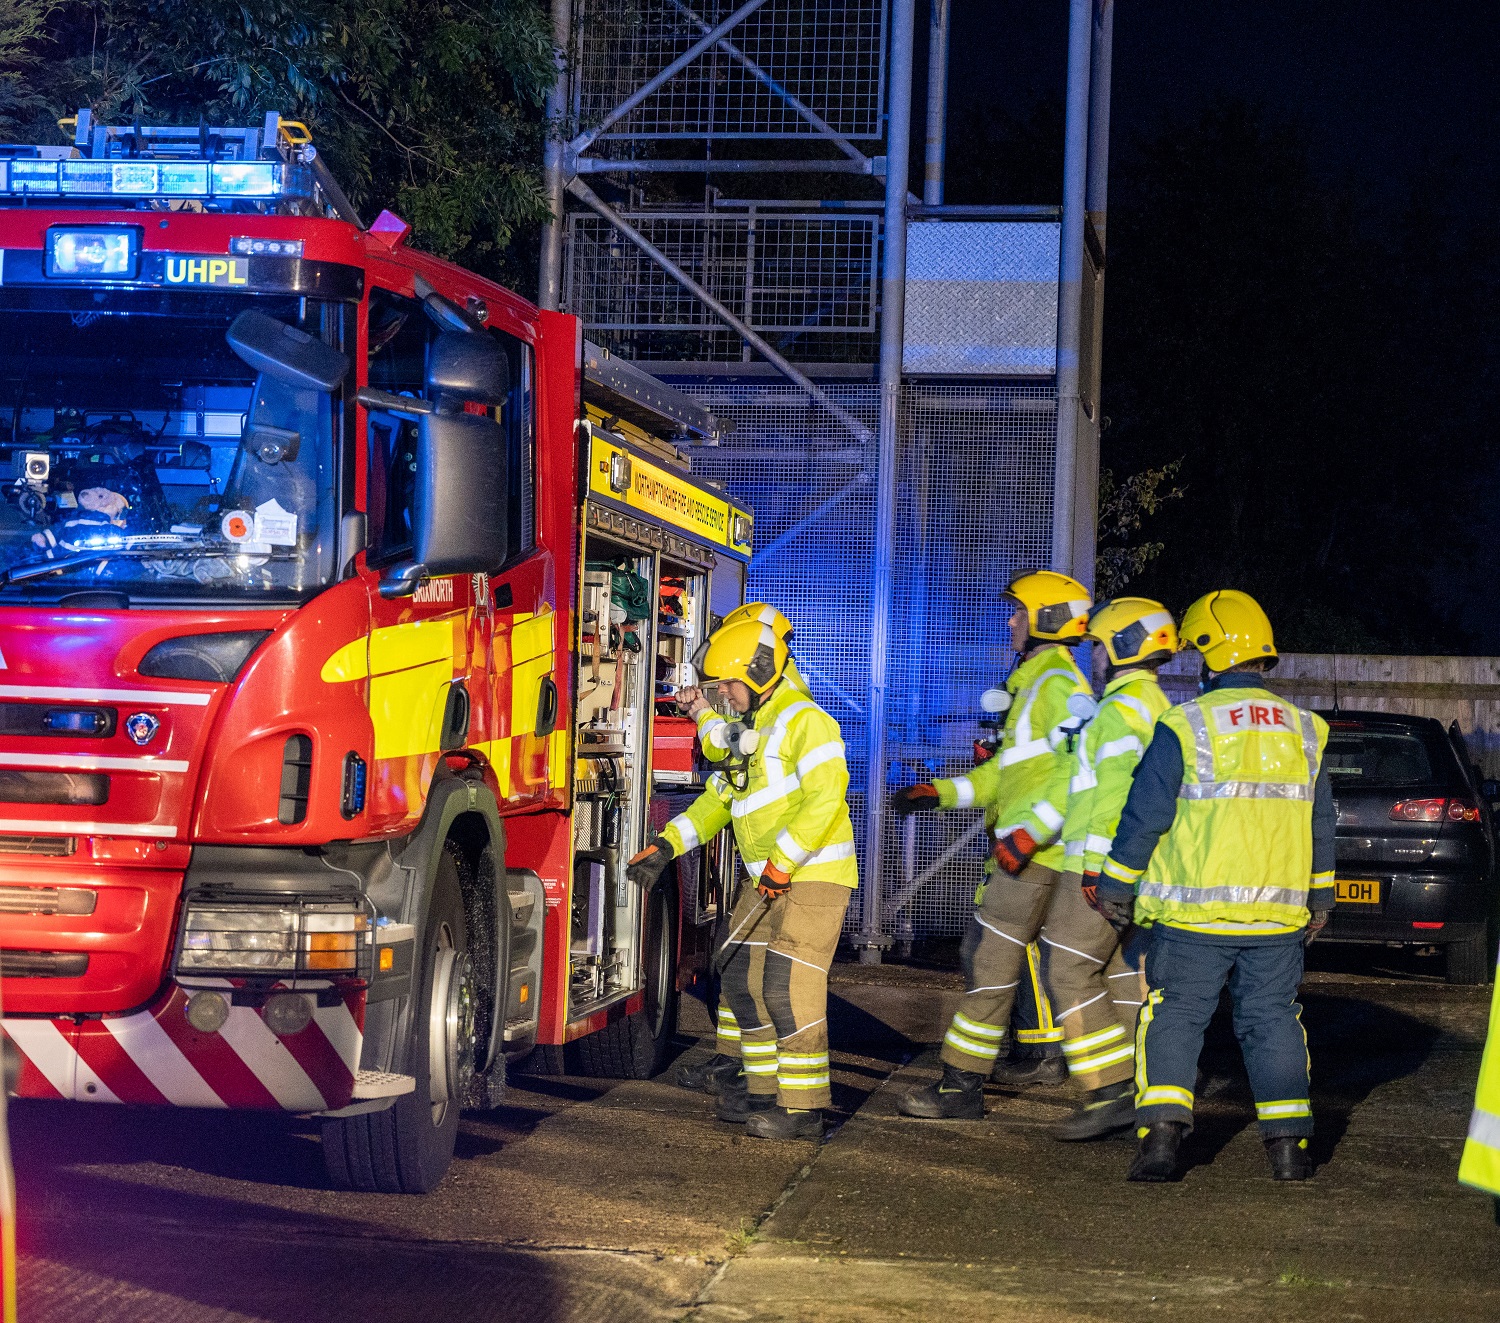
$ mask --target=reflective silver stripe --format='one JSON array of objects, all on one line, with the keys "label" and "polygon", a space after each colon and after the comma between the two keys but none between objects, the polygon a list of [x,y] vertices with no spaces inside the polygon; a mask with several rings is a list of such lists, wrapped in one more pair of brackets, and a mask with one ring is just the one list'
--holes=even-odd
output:
[{"label": "reflective silver stripe", "polygon": [[1211,737],[1207,729],[1202,709],[1198,702],[1190,701],[1182,706],[1182,712],[1192,731],[1194,740],[1197,777],[1200,782],[1211,783],[1215,778],[1215,771]]},{"label": "reflective silver stripe", "polygon": [[1065,857],[1070,858],[1085,855],[1085,843],[1082,841],[1072,841],[1065,843],[1064,850]]},{"label": "reflective silver stripe", "polygon": [[1167,901],[1204,904],[1223,903],[1247,905],[1262,904],[1305,905],[1307,888],[1221,886],[1203,887],[1166,884],[1147,880],[1137,883],[1137,895],[1142,898],[1149,897]]},{"label": "reflective silver stripe", "polygon": [[667,825],[676,829],[682,840],[682,851],[686,853],[696,848],[701,842],[695,826],[690,818],[685,814],[680,814],[672,819]]},{"label": "reflective silver stripe", "polygon": [[965,808],[973,806],[976,798],[976,794],[972,781],[966,775],[951,779],[950,783],[954,788],[956,808]]},{"label": "reflective silver stripe", "polygon": [[794,867],[800,867],[807,859],[810,854],[811,850],[798,844],[787,830],[783,829],[776,839],[775,846],[784,853]]},{"label": "reflective silver stripe", "polygon": [[1112,848],[1112,838],[1102,836],[1089,832],[1085,842],[1087,852],[1102,854],[1107,856]]},{"label": "reflective silver stripe", "polygon": [[1064,821],[1064,815],[1055,808],[1050,802],[1042,801],[1033,805],[1032,812],[1041,823],[1051,832],[1055,833],[1061,829]]},{"label": "reflective silver stripe", "polygon": [[1085,766],[1069,780],[1069,795],[1075,795],[1083,791],[1095,788],[1098,783],[1097,778],[1093,771]]},{"label": "reflective silver stripe", "polygon": [[837,740],[823,744],[803,755],[796,764],[796,772],[799,777],[804,776],[810,771],[823,763],[845,757],[845,747],[842,741]]},{"label": "reflective silver stripe", "polygon": [[1319,757],[1317,745],[1317,733],[1315,723],[1311,714],[1301,708],[1295,708],[1302,728],[1302,741],[1308,769],[1309,788],[1316,782],[1319,768]]},{"label": "reflective silver stripe", "polygon": [[815,865],[834,862],[855,857],[855,846],[853,841],[823,847],[807,858],[804,868]]},{"label": "reflective silver stripe", "polygon": [[1053,749],[1046,739],[1030,740],[1024,744],[1017,744],[999,754],[999,765],[1005,767],[1052,753]]},{"label": "reflective silver stripe", "polygon": [[1500,1115],[1476,1107],[1472,1113],[1467,1133],[1468,1138],[1492,1148],[1500,1149]]},{"label": "reflective silver stripe", "polygon": [[1100,748],[1095,756],[1095,763],[1103,760],[1132,752],[1139,754],[1143,752],[1143,746],[1139,738],[1132,734],[1106,743]]},{"label": "reflective silver stripe", "polygon": [[780,801],[799,788],[801,780],[794,774],[779,779],[740,799],[736,799],[730,807],[733,818],[741,818],[759,809]]},{"label": "reflective silver stripe", "polygon": [[1149,725],[1154,725],[1155,719],[1147,705],[1138,698],[1123,692],[1116,692],[1105,697],[1100,704],[1100,710],[1113,703],[1129,708],[1134,711]]},{"label": "reflective silver stripe", "polygon": [[1235,781],[1219,782],[1210,781],[1201,783],[1184,783],[1179,787],[1178,797],[1185,800],[1229,799],[1234,798],[1279,799],[1298,801],[1309,801],[1313,800],[1314,791],[1312,785],[1280,783]]}]

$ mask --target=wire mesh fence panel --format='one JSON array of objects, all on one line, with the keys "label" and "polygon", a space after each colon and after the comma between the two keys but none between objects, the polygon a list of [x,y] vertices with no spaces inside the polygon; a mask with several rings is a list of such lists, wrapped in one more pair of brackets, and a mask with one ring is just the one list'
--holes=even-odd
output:
[{"label": "wire mesh fence panel", "polygon": [[[623,218],[730,311],[768,339],[778,351],[798,361],[867,361],[876,337],[878,216],[758,213],[753,208],[729,213],[636,211]],[[677,280],[602,217],[574,212],[568,219],[567,306],[580,316],[590,337],[637,358],[736,361],[747,357],[743,340]]]},{"label": "wire mesh fence panel", "polygon": [[[750,564],[748,596],[776,604],[794,625],[793,651],[818,701],[841,725],[851,778],[850,796],[857,841],[863,838],[868,739],[869,624],[876,453],[873,443],[861,444],[829,412],[792,385],[693,387],[692,394],[733,427],[721,445],[692,451],[694,473],[720,483],[754,510],[756,552]],[[878,421],[878,388],[872,385],[826,387],[834,399],[873,429]],[[857,904],[849,922],[857,925]]]},{"label": "wire mesh fence panel", "polygon": [[[767,0],[625,116],[609,125],[602,139],[806,138],[819,132],[776,88],[784,89],[845,138],[876,139],[882,134],[885,0]],[[589,0],[579,7],[574,107],[581,128],[599,124],[632,93],[689,51],[705,35],[741,7],[742,0]]]},{"label": "wire mesh fence panel", "polygon": [[[1045,565],[1049,556],[1056,396],[1050,384],[986,383],[904,386],[898,470],[895,588],[887,736],[891,787],[964,772],[973,766],[982,691],[1002,682],[1013,656],[1005,632],[1004,587],[1018,570]],[[819,701],[840,721],[847,747],[857,836],[862,851],[868,742],[869,622],[876,468],[875,447],[857,443],[835,419],[792,386],[693,386],[693,395],[734,427],[721,446],[693,451],[694,472],[722,483],[756,512],[756,553],[750,566],[749,593],[779,606],[795,625],[794,651]],[[900,939],[958,935],[967,921],[986,842],[962,839],[980,817],[975,811],[915,818],[910,852],[902,823],[886,820],[884,930]],[[834,399],[873,427],[879,418],[877,386],[829,386]],[[909,883],[955,845],[955,853],[920,887]],[[857,905],[848,926],[858,926]]]},{"label": "wire mesh fence panel", "polygon": [[[1002,683],[1014,657],[1007,637],[1004,587],[1017,572],[1049,563],[1056,401],[1052,383],[908,384],[904,386],[898,476],[890,721],[888,735],[892,787],[963,773],[974,765],[983,690]],[[982,834],[958,843],[980,818],[975,810],[917,817],[909,828],[892,817],[886,821],[885,927],[899,939],[957,935],[967,920],[987,843]],[[913,888],[912,881],[955,845],[957,850],[927,881]]]}]

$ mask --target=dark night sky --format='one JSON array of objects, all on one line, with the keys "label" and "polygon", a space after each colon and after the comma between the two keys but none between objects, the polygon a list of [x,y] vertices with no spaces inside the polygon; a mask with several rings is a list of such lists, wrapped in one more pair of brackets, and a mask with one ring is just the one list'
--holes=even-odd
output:
[{"label": "dark night sky", "polygon": [[[1113,116],[1116,135],[1150,130],[1164,113],[1191,108],[1218,93],[1259,102],[1274,116],[1305,126],[1316,166],[1335,177],[1349,176],[1376,204],[1391,183],[1404,195],[1406,182],[1426,163],[1444,164],[1493,179],[1500,153],[1500,77],[1500,4],[1431,4],[1421,0],[1275,0],[1193,3],[1175,0],[1118,0],[1115,23]],[[950,79],[952,114],[990,98],[1019,111],[1040,97],[1059,97],[1064,85],[1067,0],[955,0]],[[924,81],[927,5],[918,3],[918,77]],[[962,172],[963,162],[950,159],[949,172]]]}]

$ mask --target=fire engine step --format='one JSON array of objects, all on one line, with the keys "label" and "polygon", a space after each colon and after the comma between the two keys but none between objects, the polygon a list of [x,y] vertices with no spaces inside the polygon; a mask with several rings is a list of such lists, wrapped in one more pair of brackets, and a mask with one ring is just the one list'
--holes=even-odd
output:
[{"label": "fire engine step", "polygon": [[352,1101],[364,1101],[397,1097],[414,1092],[416,1084],[414,1076],[369,1070],[359,1070],[356,1075],[352,1097]]}]

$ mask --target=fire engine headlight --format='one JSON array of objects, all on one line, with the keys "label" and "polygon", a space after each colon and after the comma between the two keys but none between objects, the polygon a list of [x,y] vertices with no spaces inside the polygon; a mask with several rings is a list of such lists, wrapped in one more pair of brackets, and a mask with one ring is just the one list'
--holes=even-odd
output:
[{"label": "fire engine headlight", "polygon": [[374,933],[365,901],[311,901],[279,906],[250,902],[235,904],[190,899],[185,916],[177,965],[178,974],[211,973],[269,974],[279,976],[357,974],[369,963]]},{"label": "fire engine headlight", "polygon": [[46,236],[44,271],[49,278],[84,278],[113,277],[133,280],[137,274],[141,232],[138,227],[126,226],[97,227],[55,226],[48,229]]}]

